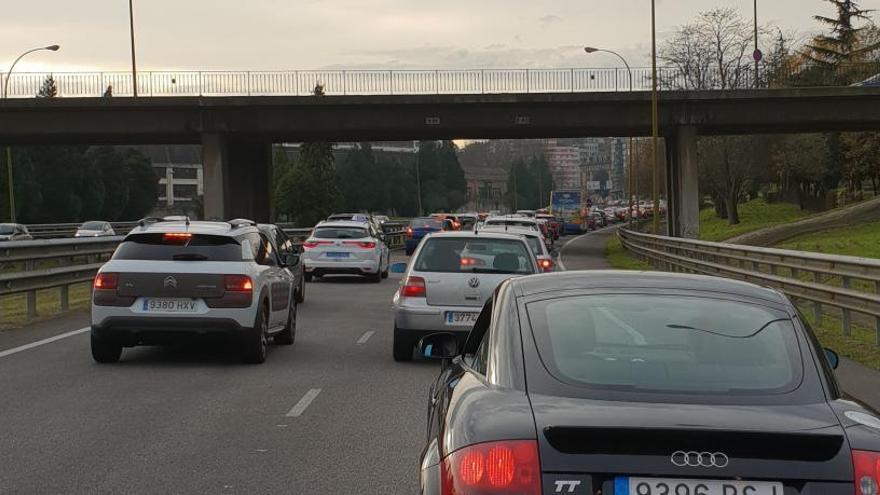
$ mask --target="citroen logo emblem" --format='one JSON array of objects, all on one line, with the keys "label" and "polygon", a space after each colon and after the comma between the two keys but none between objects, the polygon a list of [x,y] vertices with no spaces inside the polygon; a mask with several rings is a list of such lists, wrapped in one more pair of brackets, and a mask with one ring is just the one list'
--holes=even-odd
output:
[{"label": "citroen logo emblem", "polygon": [[178,287],[178,283],[176,278],[172,276],[169,276],[164,279],[164,288],[172,288],[176,289]]}]

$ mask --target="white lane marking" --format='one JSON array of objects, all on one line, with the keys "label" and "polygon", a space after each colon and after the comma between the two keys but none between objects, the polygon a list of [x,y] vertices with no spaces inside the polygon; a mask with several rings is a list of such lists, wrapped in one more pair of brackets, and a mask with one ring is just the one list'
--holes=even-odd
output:
[{"label": "white lane marking", "polygon": [[323,390],[319,388],[317,389],[310,389],[299,401],[286,415],[288,417],[298,417],[302,415],[312,402],[318,395],[318,394]]},{"label": "white lane marking", "polygon": [[86,327],[81,329],[61,334],[48,338],[17,347],[5,350],[0,352],[0,358],[6,357],[14,354],[38,347],[47,344],[70,337],[90,331],[90,327]]},{"label": "white lane marking", "polygon": [[375,333],[375,331],[367,331],[360,337],[356,343],[359,345],[362,345],[366,343]]}]

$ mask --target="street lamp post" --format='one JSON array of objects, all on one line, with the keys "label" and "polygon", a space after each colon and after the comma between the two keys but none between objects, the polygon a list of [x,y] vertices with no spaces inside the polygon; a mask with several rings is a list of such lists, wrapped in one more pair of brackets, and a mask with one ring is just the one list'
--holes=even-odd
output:
[{"label": "street lamp post", "polygon": [[[630,136],[629,141],[627,189],[629,214],[630,225],[632,228],[633,220],[633,212],[634,208],[633,201],[633,185],[634,181],[633,177],[634,173],[633,156],[633,137]],[[626,59],[617,52],[610,50],[591,47],[585,47],[584,51],[588,54],[600,52],[608,53],[617,56],[623,63],[628,71],[629,83],[629,91],[633,93],[634,87],[634,82],[632,70]]]},{"label": "street lamp post", "polygon": [[651,0],[652,44],[652,160],[653,174],[652,194],[653,204],[653,220],[652,225],[654,234],[659,234],[659,182],[660,176],[658,162],[659,130],[658,113],[658,94],[657,71],[657,51],[656,28],[656,0]]},{"label": "street lamp post", "polygon": [[[12,147],[8,145],[6,148],[7,170],[8,178],[8,187],[10,211],[10,221],[15,224],[16,220],[14,190],[13,167]],[[45,50],[52,51],[59,51],[60,45],[51,45],[49,46],[35,48],[22,53],[19,57],[15,59],[6,75],[6,79],[4,83],[2,97],[4,100],[8,98],[8,89],[12,73],[18,62],[25,56],[33,52]]]},{"label": "street lamp post", "polygon": [[133,4],[133,0],[129,0],[130,36],[132,71],[133,97],[138,97],[138,87],[137,76],[136,59],[135,38],[134,23]]}]

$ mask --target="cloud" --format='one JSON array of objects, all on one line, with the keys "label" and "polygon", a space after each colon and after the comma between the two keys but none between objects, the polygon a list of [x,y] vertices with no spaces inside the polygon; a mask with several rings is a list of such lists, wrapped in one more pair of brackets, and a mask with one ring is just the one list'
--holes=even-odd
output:
[{"label": "cloud", "polygon": [[543,16],[538,19],[541,24],[543,28],[550,24],[562,22],[564,19],[557,15],[552,14],[548,14]]}]

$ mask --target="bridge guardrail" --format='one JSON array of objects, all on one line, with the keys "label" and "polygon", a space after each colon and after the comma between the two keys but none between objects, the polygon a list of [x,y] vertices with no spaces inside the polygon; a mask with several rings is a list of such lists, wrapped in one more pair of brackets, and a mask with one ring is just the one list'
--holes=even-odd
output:
[{"label": "bridge guardrail", "polygon": [[880,260],[712,242],[652,235],[621,229],[618,235],[624,247],[635,255],[668,271],[677,271],[727,277],[755,283],[780,290],[796,302],[805,301],[811,304],[815,320],[820,322],[827,307],[840,314],[844,335],[850,335],[854,318],[858,318],[875,329],[875,343],[880,346]]},{"label": "bridge guardrail", "polygon": [[[0,243],[0,297],[24,293],[26,297],[26,313],[29,319],[37,316],[37,291],[57,288],[60,292],[60,305],[63,312],[69,309],[69,289],[71,285],[90,282],[103,264],[113,253],[125,236],[107,237],[47,239],[27,241],[17,241]],[[405,233],[399,224],[386,224],[387,241],[391,249],[401,248],[405,240]],[[307,237],[313,228],[296,228],[289,225],[278,224],[298,245]]]},{"label": "bridge guardrail", "polygon": [[[321,83],[326,95],[398,95],[540,93],[619,91],[629,90],[629,71],[623,67],[599,68],[387,70],[190,71],[146,71],[138,73],[139,97],[186,96],[310,96],[316,85]],[[698,76],[675,67],[658,67],[659,90],[720,90],[740,88],[765,88],[783,86],[845,86],[854,81],[866,80],[880,72],[880,63],[865,62],[848,64],[829,69],[821,66],[799,65],[782,68],[761,65],[756,78],[754,65],[746,64],[721,71],[715,68]],[[132,73],[124,71],[108,72],[56,72],[52,73],[60,97],[101,97],[110,86],[113,96],[129,96],[133,94]],[[19,72],[9,77],[9,98],[34,97],[38,92],[47,73]],[[646,92],[652,88],[651,67],[633,67],[633,89]],[[0,83],[5,82],[7,74],[0,74]]]}]

